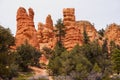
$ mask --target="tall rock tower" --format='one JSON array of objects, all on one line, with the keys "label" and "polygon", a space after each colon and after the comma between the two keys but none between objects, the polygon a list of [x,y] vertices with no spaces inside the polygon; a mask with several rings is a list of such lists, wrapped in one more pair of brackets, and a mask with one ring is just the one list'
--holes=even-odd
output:
[{"label": "tall rock tower", "polygon": [[37,34],[40,47],[40,50],[42,50],[42,48],[46,47],[50,48],[54,48],[55,44],[56,44],[56,40],[55,35],[53,31],[54,30],[53,23],[51,16],[52,15],[48,15],[46,18],[46,23],[44,24],[39,22],[38,25],[38,29]]},{"label": "tall rock tower", "polygon": [[75,14],[74,16],[75,12],[75,9],[73,8],[65,8],[63,9],[63,13],[64,19],[63,17],[63,22],[66,28],[66,32],[65,37],[63,41],[63,43],[65,47],[67,50],[71,50],[74,46],[78,44],[81,45],[82,45],[82,36],[81,38],[82,35],[80,31],[76,25],[75,22],[76,24],[75,18]]},{"label": "tall rock tower", "polygon": [[29,8],[28,11],[30,13],[27,14],[26,10],[22,7],[20,7],[17,12],[16,20],[17,22],[17,29],[15,37],[15,40],[16,38],[15,43],[16,47],[20,46],[20,45],[25,43],[25,41],[26,41],[34,47],[38,49],[39,48],[38,44],[37,33],[35,28],[33,18],[34,20],[34,13],[32,8]]}]

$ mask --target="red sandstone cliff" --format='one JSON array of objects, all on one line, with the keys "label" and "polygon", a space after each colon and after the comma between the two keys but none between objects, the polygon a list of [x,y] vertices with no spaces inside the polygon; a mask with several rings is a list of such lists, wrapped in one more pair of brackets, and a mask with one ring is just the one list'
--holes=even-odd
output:
[{"label": "red sandstone cliff", "polygon": [[108,41],[109,44],[112,40],[113,41],[117,44],[120,45],[120,25],[118,25],[114,23],[112,24],[110,24],[105,31],[105,37]]},{"label": "red sandstone cliff", "polygon": [[22,7],[20,7],[17,12],[16,20],[17,22],[17,29],[15,37],[15,43],[16,47],[21,46],[19,45],[24,44],[25,40],[26,41],[34,47],[38,48],[39,47],[38,44],[37,33],[34,26],[34,20],[33,22],[34,17],[34,13],[32,8],[29,8],[28,11],[30,13],[27,13],[25,9]]},{"label": "red sandstone cliff", "polygon": [[82,21],[76,21],[76,25],[79,29],[82,34],[82,38],[83,38],[83,34],[84,30],[84,28],[86,32],[91,42],[92,42],[97,39],[98,39],[98,35],[97,31],[94,26],[94,24],[93,26],[90,22],[81,20]]}]

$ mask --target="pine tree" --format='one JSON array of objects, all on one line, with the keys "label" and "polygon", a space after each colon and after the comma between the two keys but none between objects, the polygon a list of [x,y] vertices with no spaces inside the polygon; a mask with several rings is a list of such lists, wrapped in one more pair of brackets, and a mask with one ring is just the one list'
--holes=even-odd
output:
[{"label": "pine tree", "polygon": [[5,79],[3,80],[13,79],[11,78],[17,75],[17,71],[16,68],[17,70],[17,65],[15,65],[15,57],[13,53],[11,52],[9,48],[10,48],[10,45],[11,47],[14,43],[14,38],[12,34],[11,33],[10,29],[8,28],[4,28],[4,27],[0,25],[0,78]]},{"label": "pine tree", "polygon": [[38,66],[39,68],[39,59],[41,55],[41,53],[29,44],[26,42],[27,43],[23,44],[17,48],[17,53],[16,51],[17,55],[17,60],[16,58],[17,63],[23,72],[24,71],[28,71],[29,70],[28,66]]},{"label": "pine tree", "polygon": [[61,19],[58,19],[56,26],[55,24],[56,30],[55,29],[56,33],[56,37],[58,37],[58,41],[61,42],[62,42],[62,37],[66,36],[65,35],[65,27]]},{"label": "pine tree", "polygon": [[83,38],[84,44],[88,44],[89,42],[90,41],[88,36],[86,32],[86,28],[84,26]]},{"label": "pine tree", "polygon": [[120,72],[120,50],[116,48],[112,51],[112,60],[114,69],[117,73],[118,75]]},{"label": "pine tree", "polygon": [[98,31],[98,35],[99,34],[103,37],[104,37],[104,33],[105,31],[102,27],[102,29]]}]

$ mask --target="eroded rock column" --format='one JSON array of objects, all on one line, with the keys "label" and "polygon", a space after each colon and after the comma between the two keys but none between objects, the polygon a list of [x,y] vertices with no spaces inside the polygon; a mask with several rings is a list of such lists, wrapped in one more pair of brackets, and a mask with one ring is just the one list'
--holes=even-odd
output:
[{"label": "eroded rock column", "polygon": [[20,46],[20,45],[25,43],[26,41],[34,47],[38,49],[39,47],[38,42],[37,33],[35,28],[33,18],[34,20],[34,12],[32,8],[29,8],[28,11],[30,13],[27,13],[25,9],[22,7],[20,7],[17,12],[16,20],[17,22],[17,29],[15,37],[15,43],[16,47]]},{"label": "eroded rock column", "polygon": [[75,12],[75,9],[73,8],[66,8],[64,9],[63,10],[63,17],[64,15],[63,21],[66,28],[66,32],[65,37],[63,41],[63,43],[65,47],[67,50],[71,50],[74,46],[78,44],[81,45],[82,45],[82,41],[81,37],[82,39],[81,35],[82,36],[78,28],[75,24],[75,14],[74,16]]}]

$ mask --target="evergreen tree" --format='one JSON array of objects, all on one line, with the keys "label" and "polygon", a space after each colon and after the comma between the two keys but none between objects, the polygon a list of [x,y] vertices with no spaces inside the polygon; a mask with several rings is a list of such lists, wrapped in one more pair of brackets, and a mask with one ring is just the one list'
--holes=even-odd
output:
[{"label": "evergreen tree", "polygon": [[14,44],[14,38],[12,34],[11,33],[10,29],[9,28],[5,28],[0,25],[0,52],[3,52],[8,50],[10,46]]},{"label": "evergreen tree", "polygon": [[58,41],[61,42],[62,42],[62,37],[66,36],[65,35],[65,27],[61,19],[58,19],[56,26],[55,24],[56,30],[55,29],[56,33],[57,38],[58,36]]},{"label": "evergreen tree", "polygon": [[102,27],[102,29],[98,31],[98,35],[99,34],[103,37],[104,37],[104,33],[105,31]]},{"label": "evergreen tree", "polygon": [[93,69],[94,72],[101,73],[101,68],[97,65],[99,64],[95,63]]},{"label": "evergreen tree", "polygon": [[110,41],[110,52],[112,52],[116,47],[117,49],[115,42],[114,41]]},{"label": "evergreen tree", "polygon": [[102,69],[102,73],[106,72],[106,69],[108,72],[107,68],[108,70],[111,65],[110,62],[111,62],[109,58],[108,47],[107,39],[105,39],[102,46],[102,57],[103,61],[102,59],[103,66]]},{"label": "evergreen tree", "polygon": [[57,42],[52,54],[49,60],[48,68],[50,76],[51,75],[52,75],[56,76],[61,74],[61,70],[60,69],[62,65],[61,61],[61,57],[59,56],[63,53],[62,52],[66,51],[66,50],[62,44],[61,42]]},{"label": "evergreen tree", "polygon": [[0,25],[0,78],[1,78],[5,80],[10,79],[8,80],[13,79],[11,78],[17,75],[17,66],[14,61],[15,61],[15,55],[11,52],[9,48],[11,47],[9,46],[12,46],[14,42],[14,38],[10,31],[10,29],[5,28]]},{"label": "evergreen tree", "polygon": [[71,77],[75,80],[82,80],[86,79],[89,74],[90,70],[91,70],[92,66],[91,62],[89,61],[81,50],[81,47],[78,45],[77,45],[70,51],[69,55],[70,54],[71,61],[70,62],[70,68],[72,65],[72,68],[70,72],[69,73]]},{"label": "evergreen tree", "polygon": [[[107,39],[105,39],[102,46],[102,52],[107,55],[108,55],[108,46]],[[106,57],[107,57],[107,56],[106,55]]]},{"label": "evergreen tree", "polygon": [[17,48],[17,53],[16,51],[17,57],[17,59],[16,59],[19,66],[22,70],[23,71],[28,71],[29,67],[28,69],[28,66],[39,66],[39,59],[41,55],[41,53],[29,44],[26,42],[26,43],[21,45],[21,46]]},{"label": "evergreen tree", "polygon": [[86,32],[86,28],[84,26],[83,38],[84,44],[88,44],[89,42],[90,41],[88,36]]},{"label": "evergreen tree", "polygon": [[118,75],[120,72],[120,50],[116,48],[112,51],[112,60],[114,69],[117,73]]}]

